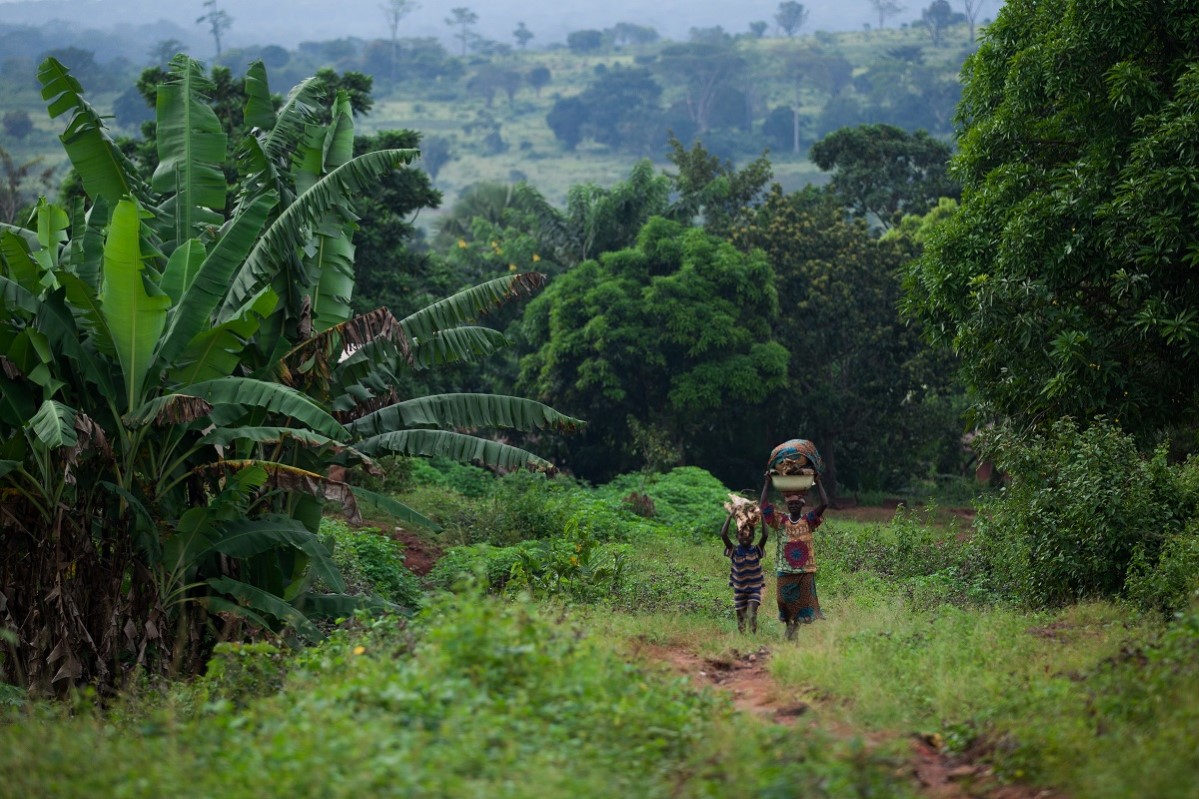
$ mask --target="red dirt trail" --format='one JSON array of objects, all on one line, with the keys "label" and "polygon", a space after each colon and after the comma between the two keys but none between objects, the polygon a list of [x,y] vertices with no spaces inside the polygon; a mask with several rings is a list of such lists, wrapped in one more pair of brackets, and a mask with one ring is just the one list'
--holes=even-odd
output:
[{"label": "red dirt trail", "polygon": [[[816,722],[820,708],[790,697],[777,685],[767,669],[770,651],[765,645],[745,654],[735,650],[729,658],[702,658],[682,647],[657,645],[638,640],[634,647],[633,657],[666,664],[677,673],[688,675],[696,685],[714,687],[730,694],[736,709],[776,724],[792,725],[803,715]],[[911,742],[910,774],[924,796],[930,799],[1065,799],[1064,795],[1054,791],[1024,785],[1000,784],[987,765],[979,760],[986,751],[973,751],[957,756],[951,756],[942,750],[934,738],[913,734]],[[877,745],[884,737],[867,735],[867,742]],[[852,731],[833,728],[832,733],[848,737]]]}]

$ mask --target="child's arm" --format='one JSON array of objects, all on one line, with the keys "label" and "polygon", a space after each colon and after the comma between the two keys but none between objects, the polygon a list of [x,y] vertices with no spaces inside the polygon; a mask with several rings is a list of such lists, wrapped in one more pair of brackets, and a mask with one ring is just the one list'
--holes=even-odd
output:
[{"label": "child's arm", "polygon": [[761,537],[758,546],[764,551],[768,538],[768,528],[764,521],[763,521]]},{"label": "child's arm", "polygon": [[732,549],[733,545],[727,534],[730,523],[734,515],[730,512],[723,524],[720,534],[725,545],[726,549]]}]

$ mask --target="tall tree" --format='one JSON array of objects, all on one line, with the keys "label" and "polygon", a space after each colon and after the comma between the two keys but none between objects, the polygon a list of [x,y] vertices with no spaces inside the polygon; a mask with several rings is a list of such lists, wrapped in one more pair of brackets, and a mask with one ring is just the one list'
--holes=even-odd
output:
[{"label": "tall tree", "polygon": [[760,418],[772,444],[799,434],[816,442],[827,463],[829,485],[843,484],[852,488],[882,490],[906,483],[914,472],[923,475],[937,471],[947,441],[950,453],[959,451],[957,409],[951,402],[951,363],[922,344],[917,331],[902,320],[897,307],[901,288],[897,269],[914,253],[905,239],[876,240],[862,220],[848,219],[832,193],[811,189],[786,196],[777,185],[748,221],[733,230],[733,243],[747,251],[759,249],[767,255],[774,273],[780,310],[771,334],[791,351],[787,387]]},{"label": "tall tree", "polygon": [[399,46],[398,33],[401,21],[420,7],[418,0],[387,0],[380,8],[383,12],[390,36],[391,49],[389,63],[389,76],[393,81],[397,78],[396,67],[399,55]]},{"label": "tall tree", "polygon": [[456,7],[451,10],[451,16],[445,19],[445,23],[452,28],[457,28],[454,38],[459,39],[461,46],[461,55],[465,57],[469,45],[474,37],[473,27],[478,21],[478,15],[468,7]]},{"label": "tall tree", "polygon": [[1198,229],[1193,222],[1199,189],[1199,17],[1191,0],[1141,0],[1102,8],[1080,0],[1008,0],[964,69],[959,124],[963,127],[954,171],[964,183],[961,208],[908,273],[907,307],[939,344],[953,347],[961,357],[965,376],[986,412],[1012,418],[1019,426],[1047,424],[1067,414],[1083,425],[1100,413],[1146,442],[1170,425],[1194,424],[1199,406],[1195,369],[1199,343]]},{"label": "tall tree", "polygon": [[524,22],[520,21],[513,32],[513,36],[521,50],[526,49],[529,42],[535,35],[529,30]]},{"label": "tall tree", "polygon": [[792,0],[785,0],[779,4],[774,19],[779,29],[789,38],[794,36],[806,22],[808,17],[808,10],[801,4]]},{"label": "tall tree", "polygon": [[881,29],[885,28],[885,20],[904,11],[907,8],[896,0],[867,0],[878,18],[878,28]]},{"label": "tall tree", "polygon": [[934,0],[929,6],[921,12],[921,23],[928,32],[934,46],[939,46],[943,43],[945,32],[954,21],[956,16],[947,0]]},{"label": "tall tree", "polygon": [[222,52],[222,38],[224,34],[231,26],[233,19],[227,12],[219,8],[216,0],[206,0],[201,4],[207,11],[196,19],[197,24],[206,24],[214,41],[216,52],[216,59],[220,59]]},{"label": "tall tree", "polygon": [[573,446],[567,462],[587,479],[600,480],[642,466],[631,440],[634,424],[665,433],[686,462],[700,464],[733,481],[739,478],[727,454],[736,448],[749,407],[762,403],[781,386],[786,372],[787,350],[770,339],[776,304],[772,273],[761,252],[744,253],[701,230],[655,217],[640,232],[635,246],[585,262],[556,278],[542,295],[530,304],[525,317],[525,333],[535,351],[521,361],[521,386],[594,419]]},{"label": "tall tree", "polygon": [[737,84],[747,65],[745,59],[731,45],[724,43],[691,42],[684,44],[670,45],[662,49],[654,68],[669,84],[682,85],[685,89],[685,102],[688,115],[702,134],[708,130],[713,106],[722,87]]},{"label": "tall tree", "polygon": [[833,172],[829,186],[855,214],[864,218],[871,217],[886,229],[897,223],[903,214],[923,214],[933,207],[941,196],[957,197],[960,189],[947,173],[951,147],[921,131],[912,134],[890,125],[863,125],[837,131],[812,145],[809,158],[823,170]]},{"label": "tall tree", "polygon": [[986,0],[962,0],[963,13],[968,25],[969,37],[969,41],[973,42],[975,39],[977,19]]}]

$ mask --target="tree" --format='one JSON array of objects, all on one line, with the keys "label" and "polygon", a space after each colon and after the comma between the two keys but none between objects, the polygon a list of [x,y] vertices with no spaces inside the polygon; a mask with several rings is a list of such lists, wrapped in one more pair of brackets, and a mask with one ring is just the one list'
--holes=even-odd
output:
[{"label": "tree", "polygon": [[678,197],[671,212],[673,216],[689,222],[699,216],[706,231],[721,238],[729,238],[734,229],[744,225],[751,216],[772,176],[771,166],[764,154],[739,171],[730,163],[712,155],[697,141],[689,151],[677,138],[672,136],[669,141],[670,152],[668,158],[679,171],[673,175],[667,174],[672,180]]},{"label": "tree", "polygon": [[[894,238],[881,241],[872,236],[863,220],[848,219],[832,194],[812,188],[786,196],[776,185],[764,202],[733,232],[732,241],[744,251],[763,250],[775,275],[780,312],[772,334],[791,351],[787,386],[759,417],[765,449],[799,432],[816,443],[825,460],[829,485],[881,490],[907,484],[914,476],[937,472],[947,441],[951,453],[959,451],[958,407],[953,403],[952,364],[946,356],[930,350],[898,313],[899,267],[914,254],[907,242]],[[903,460],[893,457],[898,449],[906,452]]]},{"label": "tree", "polygon": [[159,40],[150,50],[148,54],[154,66],[164,66],[168,64],[174,55],[187,52],[187,46],[180,40],[173,38],[163,40]]},{"label": "tree", "polygon": [[[55,171],[54,167],[43,167],[40,172],[36,170],[42,162],[42,158],[36,158],[19,165],[4,148],[0,148],[0,167],[4,171],[0,175],[0,223],[13,224],[20,218],[36,198],[39,189],[44,190],[49,187]],[[28,184],[34,182],[33,190]]]},{"label": "tree", "polygon": [[599,30],[587,29],[570,32],[567,36],[567,46],[573,53],[584,54],[595,52],[603,48],[603,33]]},{"label": "tree", "polygon": [[619,22],[611,28],[605,30],[604,34],[613,42],[614,46],[619,47],[631,44],[636,45],[642,45],[651,44],[659,40],[660,36],[655,28],[627,22]]},{"label": "tree", "polygon": [[660,141],[665,127],[658,124],[660,117],[658,103],[662,90],[649,71],[638,67],[618,67],[604,72],[580,94],[556,101],[547,116],[547,123],[557,138],[571,150],[581,141],[588,138],[611,147],[643,152],[650,140]]},{"label": "tree", "polygon": [[547,114],[546,122],[557,140],[561,142],[566,149],[573,151],[582,140],[584,128],[589,120],[589,109],[586,103],[578,97],[567,97],[556,101]]},{"label": "tree", "polygon": [[345,616],[363,600],[314,591],[317,578],[336,593],[345,586],[316,531],[324,501],[335,501],[354,519],[360,501],[370,501],[410,523],[431,523],[409,508],[338,480],[332,468],[366,463],[382,453],[441,454],[507,466],[533,463],[520,450],[449,429],[554,423],[525,400],[458,395],[400,398],[396,389],[404,372],[492,353],[503,338],[469,324],[483,309],[536,288],[541,278],[517,274],[466,291],[398,320],[384,309],[354,316],[350,304],[354,289],[352,201],[416,154],[412,149],[384,149],[353,156],[353,113],[345,90],[324,98],[321,81],[305,81],[276,109],[260,62],[246,76],[245,135],[232,185],[223,172],[229,140],[204,93],[211,88],[199,64],[180,55],[157,91],[156,168],[147,176],[115,145],[71,74],[51,58],[38,73],[52,116],[69,115],[63,142],[87,196],[71,210],[40,201],[35,231],[0,225],[0,443],[0,487],[6,498],[0,538],[0,581],[5,586],[6,618],[19,639],[4,660],[5,676],[40,690],[63,689],[78,682],[117,683],[124,664],[162,672],[195,671],[216,638],[239,640],[266,629],[305,640],[322,636],[312,617]]},{"label": "tree", "polygon": [[719,469],[718,460],[730,450],[745,409],[764,402],[783,383],[787,353],[770,335],[776,307],[771,270],[760,253],[740,254],[728,243],[676,222],[654,217],[641,230],[635,246],[587,261],[556,278],[527,308],[524,332],[535,351],[521,360],[521,386],[540,397],[593,415],[584,438],[577,439],[568,460],[575,472],[593,481],[642,466],[631,443],[630,421],[665,432],[686,461]]},{"label": "tree", "polygon": [[962,4],[964,15],[968,25],[969,37],[970,42],[975,42],[976,25],[977,19],[986,0],[962,0]]},{"label": "tree", "polygon": [[746,66],[746,60],[729,44],[696,43],[669,45],[662,49],[654,69],[671,83],[684,86],[686,90],[685,101],[687,112],[701,134],[707,131],[714,102],[721,87],[728,85],[736,85]]},{"label": "tree", "polygon": [[545,65],[538,65],[529,70],[525,78],[533,89],[539,98],[541,90],[551,82],[552,76],[550,70]]},{"label": "tree", "polygon": [[785,0],[779,4],[774,19],[779,29],[789,38],[794,36],[806,22],[808,17],[808,12],[803,5],[793,0]]},{"label": "tree", "polygon": [[963,184],[961,208],[909,271],[906,307],[939,345],[952,346],[962,359],[964,379],[980,400],[980,412],[1010,418],[1017,427],[1044,426],[1065,415],[1084,425],[1101,413],[1146,444],[1171,425],[1194,425],[1198,407],[1193,362],[1199,339],[1199,282],[1193,277],[1199,237],[1192,215],[1199,202],[1199,140],[1192,134],[1199,122],[1199,42],[1194,35],[1194,6],[1187,1],[1135,2],[1099,11],[1075,0],[1014,0],[1004,5],[977,53],[967,60],[959,119],[962,131],[955,169]]},{"label": "tree", "polygon": [[885,28],[885,20],[898,14],[905,10],[907,7],[899,3],[898,0],[867,0],[877,16],[879,29]]},{"label": "tree", "polygon": [[754,21],[749,24],[749,29],[754,38],[760,39],[764,37],[769,27],[767,22],[763,21]]},{"label": "tree", "polygon": [[196,19],[196,24],[206,24],[214,41],[216,52],[216,60],[220,59],[222,52],[222,36],[231,26],[233,19],[226,11],[218,8],[217,0],[205,0],[202,4],[208,11]]},{"label": "tree", "polygon": [[397,76],[396,68],[399,52],[398,30],[402,20],[421,7],[416,0],[387,0],[380,7],[383,12],[390,36],[391,51],[390,52],[389,77],[394,81]]},{"label": "tree", "polygon": [[940,46],[944,40],[944,34],[948,27],[953,24],[960,15],[956,15],[949,4],[948,0],[933,0],[929,7],[922,11],[920,23],[928,32],[934,46]]},{"label": "tree", "polygon": [[521,50],[526,49],[527,45],[534,35],[527,27],[525,23],[521,21],[513,32],[513,36]]},{"label": "tree", "polygon": [[893,226],[904,213],[923,214],[933,207],[941,196],[956,197],[960,190],[947,171],[951,147],[921,131],[911,134],[890,125],[863,125],[836,131],[813,145],[808,155],[823,170],[833,172],[829,187],[837,193],[854,213],[864,218],[873,217],[885,228]]},{"label": "tree", "polygon": [[458,31],[453,36],[461,42],[461,55],[465,57],[469,45],[474,37],[473,27],[478,21],[478,14],[467,7],[456,7],[451,10],[451,16],[445,19],[445,23],[452,28],[456,27]]}]

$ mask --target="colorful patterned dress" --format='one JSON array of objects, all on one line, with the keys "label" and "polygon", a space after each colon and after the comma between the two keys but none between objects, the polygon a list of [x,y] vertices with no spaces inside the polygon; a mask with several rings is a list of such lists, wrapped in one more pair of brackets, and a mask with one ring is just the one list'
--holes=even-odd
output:
[{"label": "colorful patterned dress", "polygon": [[764,576],[761,566],[761,562],[765,554],[762,548],[756,545],[738,545],[725,549],[725,556],[731,559],[729,584],[734,590],[734,608],[739,611],[746,609],[751,601],[761,605],[761,596],[764,585]]},{"label": "colorful patterned dress", "polygon": [[821,615],[815,584],[815,573],[817,569],[814,554],[812,533],[823,521],[822,517],[813,511],[805,513],[797,520],[792,520],[788,513],[777,513],[772,505],[763,507],[763,517],[766,523],[777,530],[776,541],[776,568],[777,582],[776,595],[780,620],[789,625],[798,622],[812,622]]}]

